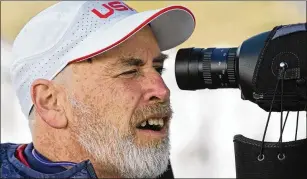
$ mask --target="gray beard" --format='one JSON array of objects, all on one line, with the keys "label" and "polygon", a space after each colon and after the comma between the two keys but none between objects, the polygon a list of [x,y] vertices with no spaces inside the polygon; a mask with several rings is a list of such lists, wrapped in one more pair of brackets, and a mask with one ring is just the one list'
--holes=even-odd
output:
[{"label": "gray beard", "polygon": [[159,145],[149,147],[140,147],[135,144],[133,136],[121,138],[116,127],[103,124],[90,124],[87,116],[91,115],[82,104],[73,100],[72,103],[75,109],[78,110],[79,116],[78,123],[79,123],[77,135],[77,140],[84,149],[95,159],[98,164],[107,165],[112,168],[120,177],[131,178],[156,178],[165,172],[168,166],[170,146],[169,145],[169,137],[164,138]]},{"label": "gray beard", "polygon": [[145,148],[141,148],[136,146],[131,139],[122,140],[112,135],[112,142],[102,142],[102,140],[93,140],[93,137],[82,135],[78,138],[80,143],[84,148],[84,149],[98,160],[107,160],[108,165],[116,167],[119,176],[127,178],[155,178],[162,174],[167,168],[168,164],[169,156],[169,152],[168,141],[169,140],[165,139],[162,144],[157,147]]}]

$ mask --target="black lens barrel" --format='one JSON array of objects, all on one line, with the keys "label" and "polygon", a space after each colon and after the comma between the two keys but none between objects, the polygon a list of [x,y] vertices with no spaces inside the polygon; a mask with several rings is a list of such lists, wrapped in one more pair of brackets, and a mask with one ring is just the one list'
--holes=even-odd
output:
[{"label": "black lens barrel", "polygon": [[236,53],[238,48],[210,48],[206,49],[200,48],[189,48],[185,49],[180,49],[177,53],[175,65],[175,72],[177,83],[180,89],[185,90],[210,89],[225,88],[238,88],[236,71],[238,63]]}]

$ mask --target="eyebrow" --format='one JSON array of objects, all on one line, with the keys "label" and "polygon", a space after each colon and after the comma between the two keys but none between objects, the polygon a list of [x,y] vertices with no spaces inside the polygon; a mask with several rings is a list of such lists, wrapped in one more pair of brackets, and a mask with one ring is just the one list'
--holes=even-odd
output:
[{"label": "eyebrow", "polygon": [[[121,63],[125,66],[141,66],[145,65],[145,62],[141,59],[135,58],[131,57],[133,58],[124,58],[120,59],[120,63]],[[168,57],[168,55],[162,53],[161,52],[158,56],[153,59],[153,63],[164,63],[164,62]]]},{"label": "eyebrow", "polygon": [[153,59],[153,63],[164,63],[165,60],[168,59],[168,55],[167,55],[163,53],[159,53],[161,54]]}]

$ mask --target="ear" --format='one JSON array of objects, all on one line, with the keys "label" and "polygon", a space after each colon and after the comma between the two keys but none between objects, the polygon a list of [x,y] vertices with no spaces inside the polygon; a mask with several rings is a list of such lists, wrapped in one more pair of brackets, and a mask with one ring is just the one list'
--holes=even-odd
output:
[{"label": "ear", "polygon": [[37,79],[32,83],[31,88],[31,97],[36,111],[41,118],[50,126],[54,128],[60,129],[66,127],[68,122],[67,119],[65,112],[65,108],[63,98],[64,93],[60,88],[56,88],[55,84],[51,81],[43,79]]}]

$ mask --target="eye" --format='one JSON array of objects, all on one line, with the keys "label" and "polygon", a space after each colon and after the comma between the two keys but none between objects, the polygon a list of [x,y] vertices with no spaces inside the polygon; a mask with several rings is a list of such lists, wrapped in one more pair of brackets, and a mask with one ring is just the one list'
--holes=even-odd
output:
[{"label": "eye", "polygon": [[130,70],[122,73],[119,75],[124,76],[135,76],[138,72],[138,70],[134,69],[135,70]]},{"label": "eye", "polygon": [[155,67],[156,70],[161,76],[164,71],[166,69],[163,67]]}]

